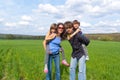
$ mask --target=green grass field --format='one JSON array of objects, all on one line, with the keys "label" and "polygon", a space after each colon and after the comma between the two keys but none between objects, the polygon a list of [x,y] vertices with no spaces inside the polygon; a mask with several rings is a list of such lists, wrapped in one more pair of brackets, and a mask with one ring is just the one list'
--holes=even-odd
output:
[{"label": "green grass field", "polygon": [[[0,80],[45,80],[45,74],[43,73],[44,63],[44,51],[41,40],[0,40]],[[88,47],[89,54],[90,60],[86,62],[87,64],[87,80],[120,80],[120,42],[113,42],[95,41],[91,41],[90,45]],[[71,52],[71,47],[68,41],[63,41],[62,44],[63,48],[64,48],[67,61],[70,62]],[[61,80],[69,80],[69,68],[65,66],[60,63],[61,71]],[[54,79],[55,75],[55,69],[53,69],[52,76]],[[77,71],[76,73],[78,73]],[[53,66],[54,68],[54,65]],[[77,75],[76,76],[77,78]]]}]

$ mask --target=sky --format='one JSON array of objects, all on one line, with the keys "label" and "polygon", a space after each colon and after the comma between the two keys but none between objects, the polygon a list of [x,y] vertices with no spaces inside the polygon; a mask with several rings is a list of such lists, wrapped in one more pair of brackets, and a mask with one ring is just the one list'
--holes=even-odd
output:
[{"label": "sky", "polygon": [[81,28],[83,33],[88,33],[86,34],[93,33],[120,33],[120,0],[0,0],[0,33],[7,34],[16,34],[35,35],[45,35],[48,31],[52,23],[56,23],[60,22],[64,23],[66,21],[71,21],[76,20],[80,21],[81,25],[80,28]]}]

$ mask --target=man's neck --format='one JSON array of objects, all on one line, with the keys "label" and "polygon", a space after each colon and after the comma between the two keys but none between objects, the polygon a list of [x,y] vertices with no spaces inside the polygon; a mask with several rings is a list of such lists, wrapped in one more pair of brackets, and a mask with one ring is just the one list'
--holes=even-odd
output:
[{"label": "man's neck", "polygon": [[69,35],[73,34],[74,32],[73,30],[70,34],[69,32]]}]

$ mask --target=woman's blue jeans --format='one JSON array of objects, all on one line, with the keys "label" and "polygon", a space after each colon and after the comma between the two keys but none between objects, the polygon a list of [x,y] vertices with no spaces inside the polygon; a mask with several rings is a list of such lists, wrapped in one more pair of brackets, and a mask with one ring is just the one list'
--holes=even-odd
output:
[{"label": "woman's blue jeans", "polygon": [[73,58],[71,57],[70,70],[70,80],[75,80],[76,79],[75,75],[76,77],[75,73],[76,75],[76,67],[78,62],[79,69],[78,76],[78,80],[86,80],[86,69],[85,56],[82,56],[78,61],[77,58]]},{"label": "woman's blue jeans", "polygon": [[60,57],[59,53],[57,54],[49,54],[48,63],[48,73],[46,75],[46,80],[52,80],[52,76],[51,78],[52,72],[52,60],[54,60],[55,68],[55,80],[60,80]]}]

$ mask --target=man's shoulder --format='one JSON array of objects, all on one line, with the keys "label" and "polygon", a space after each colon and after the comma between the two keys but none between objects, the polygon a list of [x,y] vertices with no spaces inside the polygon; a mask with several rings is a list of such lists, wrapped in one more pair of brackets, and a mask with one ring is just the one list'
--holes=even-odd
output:
[{"label": "man's shoulder", "polygon": [[79,32],[75,35],[80,36],[82,35],[82,31]]}]

